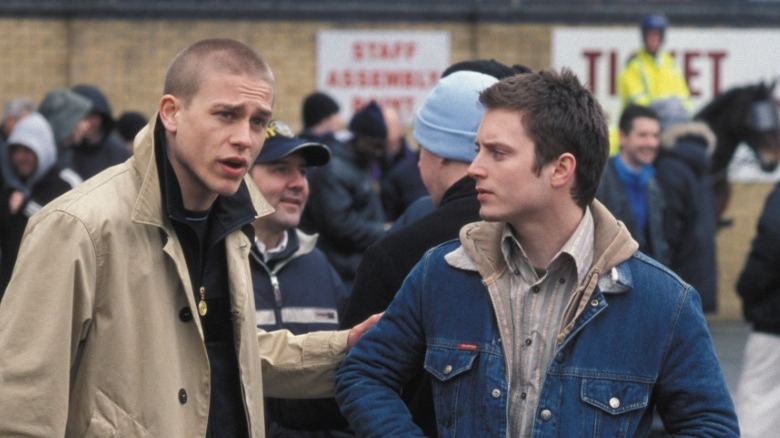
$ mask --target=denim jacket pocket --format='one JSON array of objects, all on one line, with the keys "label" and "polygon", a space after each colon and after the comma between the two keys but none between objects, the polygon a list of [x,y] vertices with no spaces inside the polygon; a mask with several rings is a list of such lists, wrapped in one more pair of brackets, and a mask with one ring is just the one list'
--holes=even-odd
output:
[{"label": "denim jacket pocket", "polygon": [[477,355],[477,350],[464,350],[451,348],[435,347],[430,347],[427,349],[424,366],[425,370],[438,380],[444,382],[456,377],[472,368],[475,359]]},{"label": "denim jacket pocket", "polygon": [[651,388],[651,384],[637,381],[609,379],[587,379],[582,379],[581,392],[581,401],[595,408],[592,417],[588,416],[592,420],[586,420],[589,424],[582,425],[587,429],[592,428],[593,436],[616,436],[620,437],[632,435],[631,431],[635,429],[648,405]]},{"label": "denim jacket pocket", "polygon": [[424,367],[431,377],[433,396],[439,432],[442,436],[448,436],[450,431],[455,429],[458,419],[457,415],[459,402],[464,403],[469,396],[475,383],[470,372],[475,365],[475,360],[478,355],[477,350],[460,350],[455,348],[433,347],[429,346],[425,358]]}]

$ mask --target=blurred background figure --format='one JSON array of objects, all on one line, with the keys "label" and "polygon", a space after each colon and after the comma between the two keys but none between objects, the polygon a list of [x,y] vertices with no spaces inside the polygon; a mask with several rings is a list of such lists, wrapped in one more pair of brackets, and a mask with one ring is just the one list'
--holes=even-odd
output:
[{"label": "blurred background figure", "polygon": [[716,242],[716,219],[711,178],[711,156],[715,148],[716,137],[706,123],[691,120],[679,99],[656,100],[651,106],[658,114],[661,131],[659,152],[653,164],[656,170],[655,177],[662,190],[666,207],[663,222],[669,254],[669,267],[684,280],[694,286],[700,295],[703,309],[706,313],[717,312],[718,276]]},{"label": "blurred background figure", "polygon": [[91,108],[85,118],[87,122],[86,132],[81,140],[65,151],[64,162],[68,163],[84,180],[111,166],[123,162],[132,155],[125,145],[114,133],[114,121],[111,106],[104,93],[94,85],[81,84],[73,87],[72,91],[88,99],[91,103]]},{"label": "blurred background figure", "polygon": [[30,99],[22,97],[22,98],[13,99],[6,104],[0,124],[0,136],[2,136],[1,140],[6,142],[17,122],[35,110],[35,103]]},{"label": "blurred background figure", "polygon": [[379,193],[377,169],[384,158],[386,150],[387,127],[380,106],[373,101],[356,112],[350,122],[349,129],[353,136],[344,147],[331,148],[332,160],[326,165],[309,171],[310,197],[301,221],[301,228],[308,233],[319,233],[318,247],[323,250],[349,289],[365,249],[385,234],[386,226]]},{"label": "blurred background figure", "polygon": [[133,142],[136,135],[148,122],[148,117],[142,113],[137,111],[125,111],[117,118],[115,126],[115,131],[120,140],[124,143],[126,148],[131,152],[133,151]]},{"label": "blurred background figure", "polygon": [[56,163],[56,149],[52,129],[44,117],[35,111],[18,121],[11,132],[6,144],[0,145],[0,167],[2,171],[4,189],[0,198],[0,251],[2,255],[0,262],[0,299],[9,282],[17,256],[23,233],[29,218],[51,200],[80,183],[81,180],[73,170],[60,168]]},{"label": "blurred background figure", "polygon": [[[323,253],[315,247],[318,236],[309,235],[297,229],[309,195],[309,187],[306,175],[309,168],[324,165],[330,160],[330,153],[326,146],[296,137],[290,127],[281,121],[272,121],[267,129],[266,141],[249,174],[275,212],[254,220],[255,242],[250,253],[250,263],[253,279],[257,326],[267,331],[286,329],[297,335],[313,331],[338,329],[340,318],[347,296],[347,292],[340,278]],[[346,428],[346,422],[341,416],[333,399],[295,400],[268,398],[266,402],[266,436],[327,437],[329,428]]]},{"label": "blurred background figure", "polygon": [[659,13],[652,13],[643,17],[640,23],[642,41],[643,45],[628,61],[624,69],[619,73],[618,84],[618,90],[624,106],[631,104],[647,106],[656,100],[674,97],[678,98],[690,113],[691,108],[689,88],[681,71],[673,57],[662,48],[668,24],[666,16]]},{"label": "blurred background figure", "polygon": [[669,253],[664,230],[664,222],[665,202],[663,192],[655,177],[655,170],[653,163],[657,155],[660,144],[660,124],[656,113],[652,108],[631,104],[624,109],[619,121],[619,137],[620,147],[619,154],[611,157],[606,164],[598,189],[596,197],[613,213],[615,217],[625,223],[626,227],[639,244],[640,250],[665,265],[669,263]]},{"label": "blurred background figure", "polygon": [[405,136],[405,128],[400,119],[396,110],[388,106],[381,106],[382,111],[387,129],[387,151],[381,167],[381,198],[386,220],[391,222],[398,218],[412,202],[428,194],[421,178],[418,166],[418,155],[410,149]]},{"label": "blurred background figure", "polygon": [[305,97],[301,109],[303,129],[299,136],[302,138],[323,143],[331,149],[343,147],[343,137],[345,126],[345,122],[340,113],[340,108],[337,102],[328,94],[321,92],[313,92]]},{"label": "blurred background figure", "polygon": [[61,166],[68,167],[71,156],[66,150],[80,143],[84,138],[89,130],[89,122],[86,118],[93,106],[90,100],[64,87],[57,87],[46,94],[39,105],[38,110],[47,120],[52,129],[57,150],[57,159]]}]

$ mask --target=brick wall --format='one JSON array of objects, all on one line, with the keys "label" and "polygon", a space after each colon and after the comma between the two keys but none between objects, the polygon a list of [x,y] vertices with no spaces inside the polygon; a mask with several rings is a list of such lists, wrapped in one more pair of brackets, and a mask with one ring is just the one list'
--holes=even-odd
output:
[{"label": "brick wall", "polygon": [[165,71],[170,60],[180,49],[197,40],[209,37],[229,37],[244,41],[266,57],[277,76],[277,95],[274,111],[276,117],[286,120],[296,128],[300,125],[300,103],[303,97],[315,89],[316,35],[319,30],[336,28],[373,29],[448,30],[451,34],[451,60],[455,61],[479,57],[494,58],[506,63],[521,63],[538,69],[549,64],[551,25],[474,25],[454,23],[431,24],[387,23],[274,22],[256,21],[200,21],[112,20],[0,19],[0,31],[4,37],[0,42],[0,71],[4,72],[0,85],[0,102],[25,95],[37,101],[48,91],[57,86],[70,86],[80,83],[91,83],[100,87],[107,95],[116,113],[129,109],[140,110],[150,115],[155,111]]}]

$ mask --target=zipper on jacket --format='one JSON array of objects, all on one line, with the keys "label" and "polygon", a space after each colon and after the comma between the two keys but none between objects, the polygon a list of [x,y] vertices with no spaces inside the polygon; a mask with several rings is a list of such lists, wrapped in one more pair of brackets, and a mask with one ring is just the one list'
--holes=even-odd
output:
[{"label": "zipper on jacket", "polygon": [[278,278],[275,273],[269,272],[270,279],[273,289],[274,296],[276,307],[278,308],[282,307],[282,296],[281,292]]}]

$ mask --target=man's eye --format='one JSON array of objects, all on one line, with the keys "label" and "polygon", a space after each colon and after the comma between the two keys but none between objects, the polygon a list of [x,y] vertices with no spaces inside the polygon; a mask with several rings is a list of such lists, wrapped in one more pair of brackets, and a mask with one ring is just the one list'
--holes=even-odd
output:
[{"label": "man's eye", "polygon": [[251,123],[255,126],[256,126],[260,127],[264,129],[266,128],[268,124],[268,120],[264,118],[260,117],[254,117],[250,119],[250,123]]},{"label": "man's eye", "polygon": [[217,113],[220,117],[228,119],[232,119],[234,118],[234,114],[232,112],[226,111],[222,111]]}]

